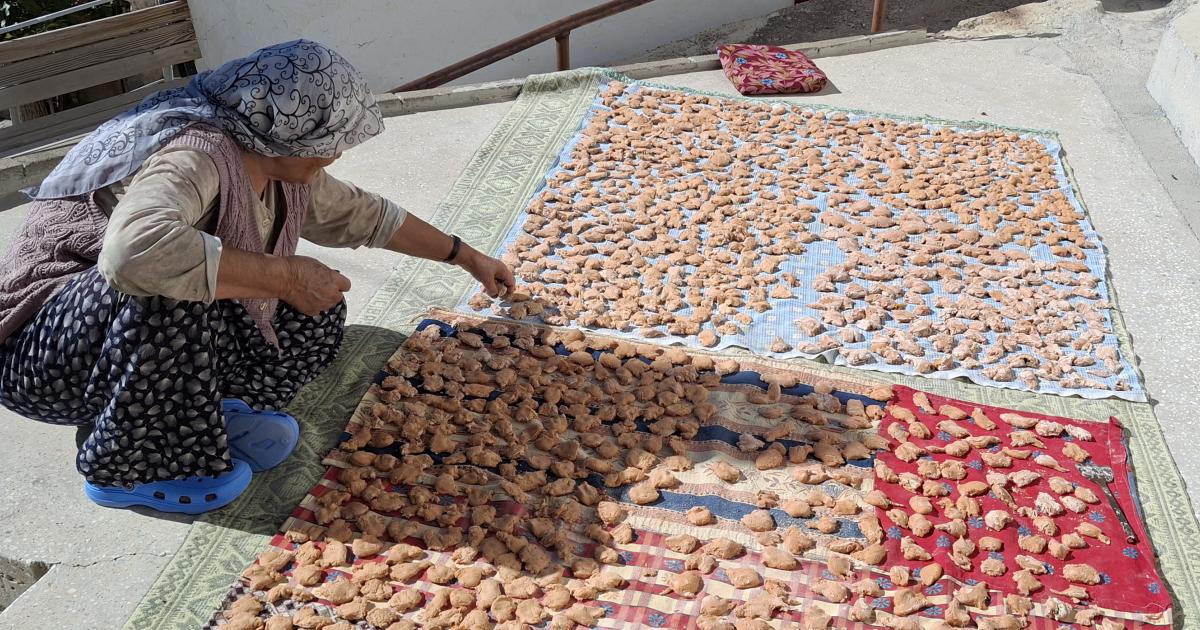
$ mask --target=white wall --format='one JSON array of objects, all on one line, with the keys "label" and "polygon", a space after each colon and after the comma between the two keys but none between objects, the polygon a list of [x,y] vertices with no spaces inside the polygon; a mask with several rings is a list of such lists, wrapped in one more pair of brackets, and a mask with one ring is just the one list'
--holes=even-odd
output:
[{"label": "white wall", "polygon": [[[268,44],[303,37],[332,46],[361,70],[374,90],[380,93],[567,15],[601,4],[605,0],[188,0],[204,57],[202,68],[209,68]],[[570,34],[572,67],[607,64],[726,23],[763,15],[792,4],[792,0],[657,0],[592,24]],[[556,70],[555,43],[551,40],[462,78],[459,82],[494,80]]]},{"label": "white wall", "polygon": [[1152,96],[1156,99],[1198,165],[1200,165],[1200,2],[1175,17],[1163,35],[1155,61],[1148,78],[1147,87]]}]

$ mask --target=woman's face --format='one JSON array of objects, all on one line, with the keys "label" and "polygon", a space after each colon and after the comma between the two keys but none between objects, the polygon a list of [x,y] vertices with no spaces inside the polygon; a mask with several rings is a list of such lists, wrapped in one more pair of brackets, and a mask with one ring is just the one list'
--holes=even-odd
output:
[{"label": "woman's face", "polygon": [[334,163],[342,155],[339,153],[331,158],[274,157],[265,160],[266,174],[269,178],[295,184],[310,184],[320,171],[320,170]]}]

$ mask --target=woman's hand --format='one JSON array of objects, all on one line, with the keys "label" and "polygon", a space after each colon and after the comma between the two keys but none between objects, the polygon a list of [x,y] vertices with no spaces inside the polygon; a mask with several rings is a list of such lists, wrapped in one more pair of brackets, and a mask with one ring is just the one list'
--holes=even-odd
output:
[{"label": "woman's hand", "polygon": [[345,276],[314,259],[302,256],[292,256],[284,259],[286,272],[281,298],[304,314],[314,316],[331,308],[344,299],[344,293],[351,289],[351,282]]},{"label": "woman's hand", "polygon": [[485,293],[494,298],[504,295],[515,287],[515,282],[513,274],[510,268],[499,260],[485,255],[464,243],[457,258],[454,262],[467,271],[482,284]]}]

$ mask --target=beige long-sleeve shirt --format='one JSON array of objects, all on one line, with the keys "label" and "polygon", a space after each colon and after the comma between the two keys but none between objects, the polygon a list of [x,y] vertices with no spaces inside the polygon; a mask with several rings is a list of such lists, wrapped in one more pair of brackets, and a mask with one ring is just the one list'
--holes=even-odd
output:
[{"label": "beige long-sleeve shirt", "polygon": [[[214,234],[218,216],[219,174],[210,156],[191,147],[166,147],[149,158],[127,186],[115,185],[97,192],[96,201],[110,216],[98,262],[99,271],[112,287],[124,293],[142,296],[158,295],[180,300],[212,302],[215,298],[222,243]],[[323,170],[314,180],[301,237],[324,247],[384,247],[408,214],[404,209],[390,201],[332,177]],[[282,196],[273,184],[254,207],[267,252],[273,250],[278,229],[282,224]]]}]

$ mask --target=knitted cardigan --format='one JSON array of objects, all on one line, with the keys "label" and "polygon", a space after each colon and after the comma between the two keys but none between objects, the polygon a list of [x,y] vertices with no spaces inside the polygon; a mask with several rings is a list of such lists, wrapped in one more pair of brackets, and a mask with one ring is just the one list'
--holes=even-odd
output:
[{"label": "knitted cardigan", "polygon": [[[8,251],[0,259],[0,344],[20,330],[62,286],[79,273],[96,266],[109,218],[94,200],[94,194],[84,196],[38,201],[33,204]],[[199,150],[211,156],[219,174],[218,223],[215,233],[225,247],[254,252],[264,252],[265,245],[254,216],[254,199],[241,151],[227,135],[209,125],[195,124],[178,134],[168,145],[182,145]],[[307,210],[310,186],[284,183],[282,187],[286,217],[271,254],[288,257],[295,253]],[[238,299],[270,344],[277,345],[278,341],[272,324],[278,299]]]}]

